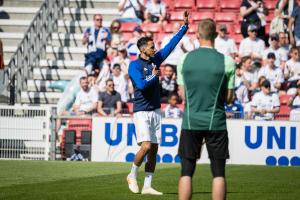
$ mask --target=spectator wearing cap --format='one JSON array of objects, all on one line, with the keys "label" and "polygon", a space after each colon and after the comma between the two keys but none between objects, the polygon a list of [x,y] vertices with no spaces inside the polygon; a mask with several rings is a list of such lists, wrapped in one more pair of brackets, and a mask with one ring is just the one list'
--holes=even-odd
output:
[{"label": "spectator wearing cap", "polygon": [[144,2],[143,0],[119,0],[118,9],[121,15],[121,16],[118,20],[118,21],[123,22],[133,22],[142,23],[142,21],[144,18],[143,14],[144,12],[145,7],[143,6]]},{"label": "spectator wearing cap", "polygon": [[143,31],[140,26],[136,26],[133,31],[133,33],[132,38],[128,41],[127,46],[127,52],[130,59],[131,60],[135,60],[140,52],[139,51],[138,47],[137,46],[137,42],[143,35]]},{"label": "spectator wearing cap", "polygon": [[92,70],[93,65],[94,65],[101,62],[106,58],[107,54],[107,50],[110,45],[111,37],[111,36],[110,32],[108,28],[102,26],[102,22],[103,18],[101,14],[95,14],[93,18],[94,22],[94,26],[93,27],[89,27],[84,31],[83,36],[83,42],[82,40],[83,45],[87,44],[87,54],[85,54],[85,64],[86,70],[87,70],[89,74]]},{"label": "spectator wearing cap", "polygon": [[290,120],[295,121],[300,121],[300,83],[298,80],[297,89],[297,93],[289,99],[288,104],[289,105],[291,109],[290,116]]},{"label": "spectator wearing cap", "polygon": [[299,49],[296,47],[292,47],[290,51],[290,57],[291,57],[286,63],[284,69],[284,76],[285,80],[286,80],[291,84],[289,84],[290,86],[288,87],[295,87],[297,84],[298,80],[300,80],[300,64],[299,57],[300,59],[299,53]]},{"label": "spectator wearing cap", "polygon": [[119,64],[121,68],[122,73],[126,75],[128,74],[128,68],[130,61],[130,59],[128,57],[126,47],[125,45],[121,45],[118,47],[118,51],[117,56],[112,59],[111,66],[112,68],[115,64]]},{"label": "spectator wearing cap", "polygon": [[121,96],[114,88],[114,83],[112,79],[108,79],[106,82],[106,91],[104,92],[100,92],[99,97],[97,110],[98,112],[101,116],[110,116],[108,115],[115,116],[121,116],[122,104],[121,100]]},{"label": "spectator wearing cap", "polygon": [[290,16],[288,26],[290,41],[291,45],[293,45],[300,46],[300,6],[298,5],[293,11],[291,17]]},{"label": "spectator wearing cap", "polygon": [[165,66],[164,74],[160,80],[160,86],[161,102],[163,103],[167,103],[170,94],[177,93],[178,86],[176,82],[176,75],[172,66],[168,65]]},{"label": "spectator wearing cap", "polygon": [[280,104],[279,97],[277,93],[272,93],[271,90],[271,86],[270,81],[266,80],[262,83],[261,90],[261,91],[255,94],[251,103],[251,111],[254,115],[254,119],[259,120],[273,120],[274,118],[274,114],[279,113],[280,108]]},{"label": "spectator wearing cap", "polygon": [[117,63],[113,65],[112,73],[111,78],[112,79],[114,84],[114,88],[121,96],[121,98],[122,102],[126,103],[127,102],[129,98],[128,87],[128,80],[127,82],[125,75],[121,71],[121,69],[120,64]]},{"label": "spectator wearing cap", "polygon": [[280,91],[281,85],[284,81],[284,77],[282,71],[279,67],[275,66],[275,62],[276,58],[275,54],[271,52],[267,56],[267,64],[260,69],[257,77],[264,76],[271,82],[271,91],[274,92],[278,92],[279,89]]},{"label": "spectator wearing cap", "polygon": [[144,18],[146,23],[152,22],[151,23],[162,23],[166,22],[166,7],[164,3],[160,0],[149,0],[146,5],[145,13]]},{"label": "spectator wearing cap", "polygon": [[[183,36],[183,37],[172,52],[171,53],[166,59],[164,62],[164,64],[172,66],[176,73],[176,67],[178,63],[180,58],[184,55],[184,53],[188,52],[194,49],[194,45],[190,38],[186,37],[188,36]],[[162,41],[161,46],[161,48],[164,48],[170,41],[175,34],[176,34],[180,27],[180,23],[176,22],[178,23],[174,23],[172,29],[173,33],[165,36]]]},{"label": "spectator wearing cap", "polygon": [[75,103],[74,102],[73,109],[74,111],[77,116],[82,115],[87,115],[92,114],[96,111],[98,98],[98,94],[97,93],[93,88],[89,87],[88,77],[81,77],[80,80],[80,91],[77,93]]},{"label": "spectator wearing cap", "polygon": [[269,39],[270,47],[264,50],[263,59],[265,64],[267,61],[267,56],[270,52],[274,53],[276,57],[275,64],[277,66],[281,68],[282,69],[284,68],[284,64],[286,61],[286,55],[285,57],[281,57],[281,55],[279,51],[279,38],[278,34],[274,33],[275,34],[271,34]]},{"label": "spectator wearing cap", "polygon": [[263,56],[263,53],[265,49],[265,45],[264,41],[257,37],[257,26],[253,25],[249,25],[248,28],[248,37],[243,39],[240,44],[239,51],[239,56],[242,57],[247,56],[251,56],[253,60],[254,59],[257,60],[261,60]]},{"label": "spectator wearing cap", "polygon": [[228,37],[228,34],[227,27],[225,24],[221,24],[219,27],[218,31],[218,35],[216,39],[215,40],[215,49],[221,53],[225,55],[231,56],[231,57],[235,58],[238,52],[236,45],[234,40]]}]

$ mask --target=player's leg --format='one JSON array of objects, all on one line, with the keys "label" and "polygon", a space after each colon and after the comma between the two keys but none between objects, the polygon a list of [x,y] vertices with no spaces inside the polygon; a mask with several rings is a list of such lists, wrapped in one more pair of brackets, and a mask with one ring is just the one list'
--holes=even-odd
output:
[{"label": "player's leg", "polygon": [[226,161],[229,157],[228,142],[228,135],[227,131],[212,131],[207,135],[206,140],[206,144],[209,156],[211,163],[211,171],[213,176],[212,189],[212,199],[215,200],[222,200],[226,199],[226,188],[225,169]]},{"label": "player's leg", "polygon": [[203,136],[201,132],[186,130],[182,130],[181,133],[178,152],[180,157],[181,157],[181,177],[180,177],[178,186],[179,200],[188,200],[192,198],[192,179],[196,166],[196,160],[201,157],[200,156],[201,148],[202,146]]},{"label": "player's leg", "polygon": [[150,131],[151,147],[147,155],[147,161],[145,165],[145,174],[144,185],[142,190],[142,194],[162,195],[164,193],[159,192],[152,188],[152,178],[155,170],[156,164],[156,157],[158,150],[158,145],[160,142],[161,122],[161,118],[160,111],[159,109],[149,113],[150,127]]}]

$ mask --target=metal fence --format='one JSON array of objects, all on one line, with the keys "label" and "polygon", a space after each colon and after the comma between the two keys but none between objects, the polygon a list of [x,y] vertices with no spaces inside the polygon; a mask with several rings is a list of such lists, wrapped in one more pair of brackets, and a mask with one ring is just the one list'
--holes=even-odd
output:
[{"label": "metal fence", "polygon": [[21,101],[21,91],[27,89],[27,80],[33,77],[33,68],[39,66],[39,62],[41,58],[45,57],[46,52],[47,38],[51,35],[53,31],[57,29],[57,21],[63,14],[63,8],[68,4],[69,0],[45,0],[40,9],[35,16],[28,29],[23,39],[19,45],[16,51],[12,57],[8,65],[5,69],[4,74],[3,84],[6,88],[4,91],[6,96],[9,96],[9,102],[13,106],[15,102],[20,103]]},{"label": "metal fence", "polygon": [[31,160],[49,160],[50,140],[50,108],[31,107],[11,106],[0,106],[0,159],[8,159]]}]

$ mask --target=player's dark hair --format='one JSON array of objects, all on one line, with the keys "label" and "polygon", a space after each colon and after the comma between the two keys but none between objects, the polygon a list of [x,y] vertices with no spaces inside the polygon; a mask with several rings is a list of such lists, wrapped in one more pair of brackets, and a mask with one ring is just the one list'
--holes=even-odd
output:
[{"label": "player's dark hair", "polygon": [[137,42],[137,46],[140,51],[141,49],[141,48],[145,47],[149,41],[153,41],[153,39],[148,37],[144,37],[140,38]]},{"label": "player's dark hair", "polygon": [[215,41],[213,40],[217,37],[216,24],[212,19],[204,19],[202,20],[201,20],[198,26],[198,31],[200,38],[206,40]]}]

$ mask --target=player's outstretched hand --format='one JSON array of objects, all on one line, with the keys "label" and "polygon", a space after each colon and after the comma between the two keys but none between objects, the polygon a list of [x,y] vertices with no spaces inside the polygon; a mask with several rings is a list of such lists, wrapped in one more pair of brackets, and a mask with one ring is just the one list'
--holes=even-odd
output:
[{"label": "player's outstretched hand", "polygon": [[188,26],[189,22],[189,13],[186,9],[183,14],[183,20],[185,25]]}]

